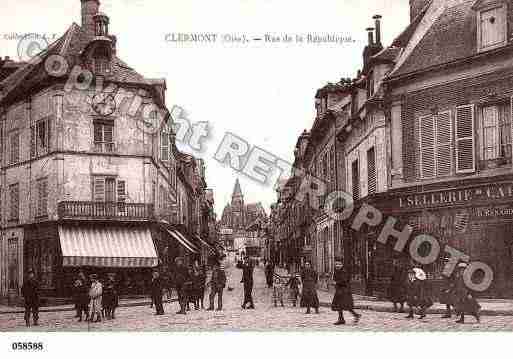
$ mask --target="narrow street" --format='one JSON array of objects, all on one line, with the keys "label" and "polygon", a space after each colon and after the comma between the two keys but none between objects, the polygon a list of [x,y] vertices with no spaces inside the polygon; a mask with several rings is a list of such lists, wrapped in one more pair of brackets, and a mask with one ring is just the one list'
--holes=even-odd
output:
[{"label": "narrow street", "polygon": [[[481,324],[476,324],[471,317],[467,324],[461,325],[454,323],[455,319],[441,319],[439,315],[430,315],[424,320],[405,320],[405,314],[387,313],[371,311],[361,311],[363,316],[359,324],[352,324],[352,319],[348,313],[346,319],[349,323],[345,326],[334,326],[333,323],[336,319],[336,314],[326,307],[322,307],[319,315],[314,314],[306,315],[303,308],[294,308],[289,302],[283,307],[274,308],[272,301],[272,290],[266,287],[262,265],[254,270],[255,285],[254,294],[256,310],[242,310],[240,306],[243,295],[240,281],[241,271],[235,268],[233,263],[227,263],[228,285],[235,290],[224,292],[224,309],[221,313],[201,310],[191,311],[185,316],[174,314],[178,309],[177,303],[165,304],[166,315],[154,316],[154,310],[148,306],[118,308],[116,320],[90,324],[84,323],[77,323],[73,312],[59,312],[41,313],[40,327],[25,328],[22,314],[0,316],[0,330],[5,331],[100,331],[207,331],[269,330],[320,331],[324,330],[351,331],[459,331],[463,330],[476,331],[488,330],[492,331],[513,330],[513,322],[510,316],[483,316]],[[331,297],[320,293],[321,302],[325,302]],[[208,302],[208,292],[206,298]]]}]

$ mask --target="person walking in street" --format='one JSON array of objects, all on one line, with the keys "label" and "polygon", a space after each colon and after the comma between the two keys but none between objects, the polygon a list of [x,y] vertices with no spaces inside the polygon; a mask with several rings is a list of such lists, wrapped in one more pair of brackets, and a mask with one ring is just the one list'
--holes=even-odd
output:
[{"label": "person walking in street", "polygon": [[206,277],[206,272],[204,268],[196,261],[193,268],[193,286],[194,300],[195,310],[198,310],[199,308],[204,309],[204,297]]},{"label": "person walking in street", "polygon": [[455,323],[463,324],[465,319],[465,314],[469,314],[475,317],[476,320],[479,324],[480,320],[480,306],[471,291],[467,288],[465,284],[463,275],[465,270],[468,265],[462,262],[458,264],[457,269],[455,281],[454,295],[455,299],[455,308],[460,317]]},{"label": "person walking in street", "polygon": [[97,317],[96,322],[101,322],[102,305],[102,301],[103,289],[102,285],[98,279],[98,276],[95,274],[91,274],[91,287],[89,291],[90,305],[89,303],[90,311],[90,315],[89,317],[90,321],[94,321],[94,316],[96,313]]},{"label": "person walking in street", "polygon": [[159,271],[155,269],[152,273],[151,290],[151,294],[152,302],[154,303],[156,311],[155,315],[163,315],[164,313],[162,298],[162,294],[163,284],[160,275]]},{"label": "person walking in street", "polygon": [[84,273],[80,271],[77,278],[74,283],[74,289],[73,287],[74,292],[78,318],[79,323],[83,320],[83,316],[85,315],[85,320],[88,321],[89,319],[89,291],[90,285]]},{"label": "person walking in street", "polygon": [[24,316],[25,322],[27,327],[30,327],[30,318],[32,313],[33,321],[33,325],[38,327],[40,298],[39,293],[39,284],[35,277],[33,270],[28,270],[28,279],[24,283],[21,290],[22,295],[24,298],[24,303],[25,311]]},{"label": "person walking in street", "polygon": [[300,280],[297,274],[298,273],[292,273],[292,274],[287,284],[287,287],[289,287],[289,295],[293,305],[293,307],[297,307],[297,300],[299,296],[300,292],[299,290]]},{"label": "person walking in street", "polygon": [[444,319],[451,318],[452,314],[451,307],[455,309],[456,297],[455,298],[456,278],[454,272],[450,277],[444,277],[445,281],[445,287],[440,293],[439,303],[446,305],[446,310],[442,317]]},{"label": "person walking in street", "polygon": [[280,302],[281,306],[284,307],[284,303],[283,298],[286,285],[288,281],[280,276],[275,274],[274,276],[273,291],[273,297],[274,307],[277,307],[278,302]]},{"label": "person walking in street", "polygon": [[271,260],[265,265],[265,273],[266,281],[268,288],[272,288],[273,286],[274,267],[274,265]]},{"label": "person walking in street", "polygon": [[[243,262],[238,262],[236,267],[242,270],[242,276],[241,283],[243,283],[244,289],[244,299],[242,305],[241,304],[242,309],[255,309],[253,300],[252,296],[253,284],[253,274],[254,268],[252,263],[249,258],[250,257],[245,257]],[[245,306],[249,303],[249,307]]]},{"label": "person walking in street", "polygon": [[214,301],[216,294],[218,298],[218,305],[217,310],[221,312],[223,305],[223,291],[226,285],[226,274],[224,270],[219,263],[215,263],[212,272],[210,283],[210,292],[209,299],[210,305],[207,310],[214,310]]},{"label": "person walking in street", "polygon": [[115,278],[115,273],[109,273],[108,278],[105,283],[103,291],[103,303],[105,314],[106,319],[115,319],[115,311],[118,305],[118,293]]},{"label": "person walking in street", "polygon": [[395,312],[404,313],[404,304],[406,300],[406,284],[408,276],[405,268],[400,263],[397,259],[393,261],[393,271],[390,280],[390,284],[388,292],[389,296],[389,300],[393,303],[394,309]]},{"label": "person walking in street", "polygon": [[186,309],[188,301],[186,290],[186,285],[190,280],[189,271],[187,267],[185,266],[183,258],[177,257],[175,260],[174,283],[178,294],[178,301],[180,306],[180,310],[175,314],[181,314],[186,315]]},{"label": "person walking in street", "polygon": [[346,324],[343,314],[343,310],[349,311],[353,316],[355,324],[359,321],[361,314],[356,313],[354,310],[354,303],[351,288],[351,282],[349,273],[343,269],[342,260],[339,258],[335,258],[335,267],[333,275],[333,281],[335,282],[336,290],[331,305],[331,309],[338,312],[338,320],[334,325],[341,325]]},{"label": "person walking in street", "polygon": [[426,282],[426,274],[421,268],[413,268],[408,273],[408,278],[406,290],[406,300],[409,307],[409,315],[405,318],[414,319],[414,312],[415,308],[418,308],[419,319],[422,319],[426,317],[426,311],[433,303],[430,296],[429,289]]},{"label": "person walking in street", "polygon": [[316,313],[319,314],[319,301],[317,293],[317,289],[318,275],[316,271],[312,267],[310,261],[306,261],[304,267],[301,272],[301,278],[303,287],[302,292],[300,306],[307,308],[306,314],[310,314],[311,308],[314,308]]}]

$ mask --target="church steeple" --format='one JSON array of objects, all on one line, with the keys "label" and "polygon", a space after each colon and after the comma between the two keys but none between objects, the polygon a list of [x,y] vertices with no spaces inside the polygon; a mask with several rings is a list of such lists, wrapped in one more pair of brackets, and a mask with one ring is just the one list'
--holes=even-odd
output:
[{"label": "church steeple", "polygon": [[239,199],[243,200],[243,196],[239,180],[237,177],[234,188],[232,195],[232,201],[233,203],[235,199]]}]

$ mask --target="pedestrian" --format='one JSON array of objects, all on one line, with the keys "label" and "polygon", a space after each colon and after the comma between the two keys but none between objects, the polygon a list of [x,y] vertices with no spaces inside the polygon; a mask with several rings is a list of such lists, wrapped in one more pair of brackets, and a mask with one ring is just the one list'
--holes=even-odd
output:
[{"label": "pedestrian", "polygon": [[299,290],[300,280],[297,273],[293,273],[288,282],[287,285],[289,288],[289,296],[292,302],[294,308],[297,304],[297,300],[299,296],[300,291]]},{"label": "pedestrian", "polygon": [[115,278],[115,273],[108,273],[108,277],[105,283],[103,291],[103,306],[105,313],[106,319],[115,319],[115,311],[118,305],[118,293]]},{"label": "pedestrian", "polygon": [[175,314],[181,314],[186,315],[186,309],[188,302],[186,283],[190,281],[188,268],[184,265],[184,260],[182,257],[178,257],[175,259],[174,282],[178,295],[178,301],[180,306],[180,310]]},{"label": "pedestrian", "polygon": [[163,315],[164,313],[162,298],[162,294],[163,284],[158,270],[154,269],[152,273],[151,290],[151,294],[152,302],[154,303],[156,311],[155,315]]},{"label": "pedestrian", "polygon": [[[252,263],[247,255],[242,262],[238,262],[236,267],[242,270],[242,276],[241,283],[243,283],[244,291],[244,299],[242,305],[241,304],[242,309],[255,309],[253,300],[252,296],[253,284],[253,272],[254,268]],[[249,307],[245,306],[249,303]]]},{"label": "pedestrian", "polygon": [[306,314],[310,314],[310,309],[314,308],[316,313],[319,314],[319,301],[317,293],[317,289],[318,275],[316,271],[312,267],[310,261],[306,261],[304,267],[301,272],[302,288],[302,292],[300,305],[307,308]]},{"label": "pedestrian", "polygon": [[78,318],[80,323],[83,319],[84,314],[87,322],[89,319],[89,292],[90,284],[87,279],[84,273],[80,271],[76,280],[75,280],[73,289],[74,293]]},{"label": "pedestrian", "polygon": [[426,282],[426,274],[421,268],[413,268],[408,271],[408,279],[406,289],[406,300],[409,307],[409,315],[405,318],[414,319],[414,311],[416,307],[418,309],[419,319],[425,318],[427,309],[433,304],[429,293],[429,289]]},{"label": "pedestrian", "polygon": [[456,300],[455,293],[456,283],[455,272],[449,276],[444,278],[445,283],[445,287],[440,293],[439,302],[446,305],[446,310],[442,317],[443,318],[451,318],[452,314],[451,307],[455,309]]},{"label": "pedestrian", "polygon": [[335,267],[333,275],[333,280],[335,283],[335,288],[336,290],[331,305],[331,309],[338,312],[338,320],[334,325],[342,325],[346,323],[343,314],[343,310],[349,311],[353,316],[355,324],[359,321],[361,314],[356,313],[354,310],[354,304],[351,286],[351,281],[349,273],[343,269],[342,259],[338,258],[335,258]]},{"label": "pedestrian", "polygon": [[27,279],[24,283],[21,290],[22,295],[24,298],[24,303],[25,311],[24,316],[25,322],[27,327],[30,327],[30,318],[32,313],[33,321],[33,325],[38,327],[40,298],[39,293],[39,283],[35,278],[35,274],[33,270],[29,270]]},{"label": "pedestrian", "polygon": [[469,314],[475,317],[476,320],[479,324],[480,320],[480,306],[474,296],[472,292],[466,287],[463,276],[465,270],[468,265],[462,262],[458,264],[457,269],[455,280],[455,287],[454,291],[455,299],[455,308],[460,317],[456,322],[457,323],[464,324],[465,314]]},{"label": "pedestrian", "polygon": [[211,279],[209,283],[211,288],[209,297],[210,307],[206,310],[214,310],[214,299],[217,294],[218,300],[218,305],[217,310],[221,312],[223,305],[222,296],[223,298],[223,291],[226,285],[226,274],[223,267],[218,263],[216,262],[212,271]]},{"label": "pedestrian", "polygon": [[204,267],[200,266],[198,262],[195,262],[193,269],[193,284],[194,300],[195,310],[198,310],[199,308],[204,309],[204,295],[205,291],[206,273]]},{"label": "pedestrian", "polygon": [[273,286],[274,267],[274,265],[270,260],[265,266],[265,273],[266,281],[268,288],[272,288]]},{"label": "pedestrian", "polygon": [[406,300],[406,291],[407,273],[406,269],[402,266],[398,260],[393,260],[393,271],[390,280],[390,284],[388,292],[389,299],[393,304],[395,312],[404,313],[404,304]]},{"label": "pedestrian", "polygon": [[103,289],[102,285],[98,279],[98,276],[95,274],[91,274],[91,286],[89,291],[89,295],[90,303],[89,302],[90,313],[89,317],[90,321],[94,321],[94,316],[96,313],[97,317],[96,322],[101,322],[102,308],[102,299]]},{"label": "pedestrian", "polygon": [[194,272],[193,267],[188,267],[187,269],[188,277],[183,286],[183,290],[185,294],[186,300],[185,298],[186,306],[186,311],[191,311],[190,306],[191,302],[194,306],[195,305],[195,301],[194,282],[193,284],[194,278]]},{"label": "pedestrian", "polygon": [[288,281],[276,274],[274,275],[273,288],[273,297],[274,307],[277,307],[277,303],[280,302],[281,306],[284,307],[283,297],[285,289],[286,283],[288,283]]}]

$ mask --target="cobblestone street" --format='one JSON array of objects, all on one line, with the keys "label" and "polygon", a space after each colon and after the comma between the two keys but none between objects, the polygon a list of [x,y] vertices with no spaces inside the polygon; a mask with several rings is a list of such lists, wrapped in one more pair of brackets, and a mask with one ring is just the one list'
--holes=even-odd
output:
[{"label": "cobblestone street", "polygon": [[[227,267],[228,285],[235,289],[224,293],[225,304],[223,312],[213,312],[201,310],[191,311],[185,316],[174,314],[178,309],[178,303],[165,304],[166,315],[154,316],[154,310],[148,306],[128,307],[117,309],[117,319],[100,323],[77,323],[73,312],[41,312],[40,327],[25,328],[22,314],[0,314],[0,326],[2,331],[202,331],[271,330],[286,330],[372,331],[490,331],[513,330],[513,318],[509,316],[484,316],[480,324],[476,324],[473,318],[468,317],[468,323],[463,325],[455,323],[455,318],[449,320],[440,318],[440,315],[428,315],[425,320],[410,320],[405,318],[405,314],[362,311],[363,317],[357,325],[353,324],[350,314],[346,314],[347,326],[333,326],[337,315],[326,307],[322,307],[319,314],[306,315],[303,308],[293,308],[289,302],[283,307],[273,308],[271,289],[266,288],[262,267],[255,269],[255,284],[254,295],[256,310],[242,310],[240,306],[242,298],[242,284],[240,284],[241,272],[232,266]],[[327,302],[331,297],[325,293],[320,292],[321,302]]]}]

